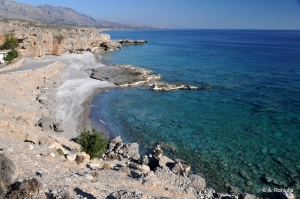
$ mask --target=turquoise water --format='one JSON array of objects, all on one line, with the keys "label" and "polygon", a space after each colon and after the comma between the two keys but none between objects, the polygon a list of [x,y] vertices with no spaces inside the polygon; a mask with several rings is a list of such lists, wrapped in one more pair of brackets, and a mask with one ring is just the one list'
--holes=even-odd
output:
[{"label": "turquoise water", "polygon": [[[106,93],[102,93],[94,98],[92,110],[90,117],[95,127],[100,125],[99,119],[105,122],[106,129],[113,135],[121,135],[125,141],[138,142],[144,152],[156,142],[161,142],[169,156],[185,159],[191,163],[193,172],[199,173],[206,177],[208,184],[219,191],[228,191],[237,187],[242,191],[261,195],[261,188],[292,188],[299,196],[300,174],[300,36],[300,31],[221,30],[157,30],[155,31],[108,31],[113,39],[142,39],[149,40],[149,44],[134,46],[125,46],[123,50],[102,54],[102,61],[108,64],[130,64],[151,69],[156,73],[163,74],[163,81],[180,82],[197,86],[212,86],[209,90],[160,92],[152,91],[144,87],[112,90]],[[265,177],[272,178],[274,183],[266,183]]]}]

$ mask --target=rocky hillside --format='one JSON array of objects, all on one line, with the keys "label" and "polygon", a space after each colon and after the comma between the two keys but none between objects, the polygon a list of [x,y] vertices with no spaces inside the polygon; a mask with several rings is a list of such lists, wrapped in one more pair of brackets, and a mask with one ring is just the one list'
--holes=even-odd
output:
[{"label": "rocky hillside", "polygon": [[44,23],[53,24],[65,25],[82,26],[88,26],[88,27],[92,26],[100,28],[105,28],[128,29],[133,29],[135,28],[140,29],[146,27],[132,25],[128,25],[110,21],[106,20],[97,20],[87,15],[82,14],[70,8],[62,7],[57,7],[49,5],[35,6],[24,4],[19,3],[14,1],[4,0],[0,0],[0,18],[13,19],[20,19],[34,21],[39,21]]},{"label": "rocky hillside", "polygon": [[15,38],[19,40],[20,47],[18,51],[22,54],[25,55],[41,56],[49,54],[54,55],[58,55],[63,54],[68,52],[85,51],[87,50],[95,52],[99,52],[104,49],[99,47],[102,44],[110,41],[110,35],[101,33],[101,30],[94,28],[73,27],[63,26],[57,26],[18,20],[0,20],[0,46],[5,42],[5,36],[8,35],[13,34]]}]

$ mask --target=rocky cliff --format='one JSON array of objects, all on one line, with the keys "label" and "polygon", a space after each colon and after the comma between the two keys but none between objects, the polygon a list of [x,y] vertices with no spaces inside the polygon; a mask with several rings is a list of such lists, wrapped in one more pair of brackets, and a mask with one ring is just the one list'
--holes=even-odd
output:
[{"label": "rocky cliff", "polygon": [[5,36],[8,35],[13,34],[15,38],[19,40],[20,47],[19,52],[24,55],[37,56],[41,56],[49,54],[54,55],[58,55],[70,52],[83,51],[87,51],[99,52],[104,51],[100,44],[106,43],[110,41],[110,35],[101,33],[101,30],[96,28],[71,27],[67,26],[57,26],[39,23],[40,22],[32,22],[16,20],[0,20],[0,46],[5,42]]}]

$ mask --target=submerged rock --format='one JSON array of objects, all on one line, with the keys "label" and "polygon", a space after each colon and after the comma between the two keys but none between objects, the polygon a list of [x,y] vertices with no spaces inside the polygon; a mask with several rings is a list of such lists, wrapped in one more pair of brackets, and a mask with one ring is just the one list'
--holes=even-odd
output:
[{"label": "submerged rock", "polygon": [[194,90],[198,89],[198,87],[189,85],[185,85],[180,83],[175,83],[159,82],[155,82],[153,83],[149,83],[148,85],[152,90],[157,91],[164,91],[177,90],[181,89],[190,90]]}]

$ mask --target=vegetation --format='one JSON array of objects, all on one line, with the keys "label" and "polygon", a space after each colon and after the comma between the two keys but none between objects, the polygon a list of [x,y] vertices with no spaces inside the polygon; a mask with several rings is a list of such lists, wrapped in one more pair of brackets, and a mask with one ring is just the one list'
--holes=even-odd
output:
[{"label": "vegetation", "polygon": [[91,132],[84,129],[81,133],[77,138],[77,142],[81,145],[83,151],[90,155],[91,159],[102,156],[105,152],[108,146],[109,140],[103,137],[103,134],[101,134],[94,129],[93,127],[92,132]]},{"label": "vegetation", "polygon": [[31,196],[37,194],[42,188],[42,183],[38,180],[35,178],[31,178],[33,179],[28,179],[17,185],[16,185],[10,193],[8,193],[8,197],[6,198],[12,199],[29,198],[31,198]]},{"label": "vegetation", "polygon": [[4,198],[6,194],[7,190],[7,187],[12,183],[13,175],[15,174],[16,168],[16,167],[13,161],[12,161],[3,154],[0,154],[0,199]]},{"label": "vegetation", "polygon": [[76,156],[75,162],[76,160],[77,164],[79,164],[83,163],[85,158],[84,157],[83,155],[80,155]]},{"label": "vegetation", "polygon": [[14,59],[18,57],[18,52],[15,50],[13,50],[9,52],[8,53],[4,58],[5,61],[10,62]]},{"label": "vegetation", "polygon": [[105,163],[104,163],[102,168],[106,170],[110,170],[110,168],[109,164]]},{"label": "vegetation", "polygon": [[60,35],[59,36],[55,36],[56,41],[57,39],[58,44],[62,44],[60,43],[64,40],[64,36]]},{"label": "vegetation", "polygon": [[62,156],[64,156],[64,151],[63,153],[62,149],[58,148],[60,149],[57,149],[58,154]]},{"label": "vegetation", "polygon": [[0,50],[13,50],[19,47],[19,41],[15,38],[13,34],[8,35],[6,36],[6,40],[4,44],[0,47]]}]

